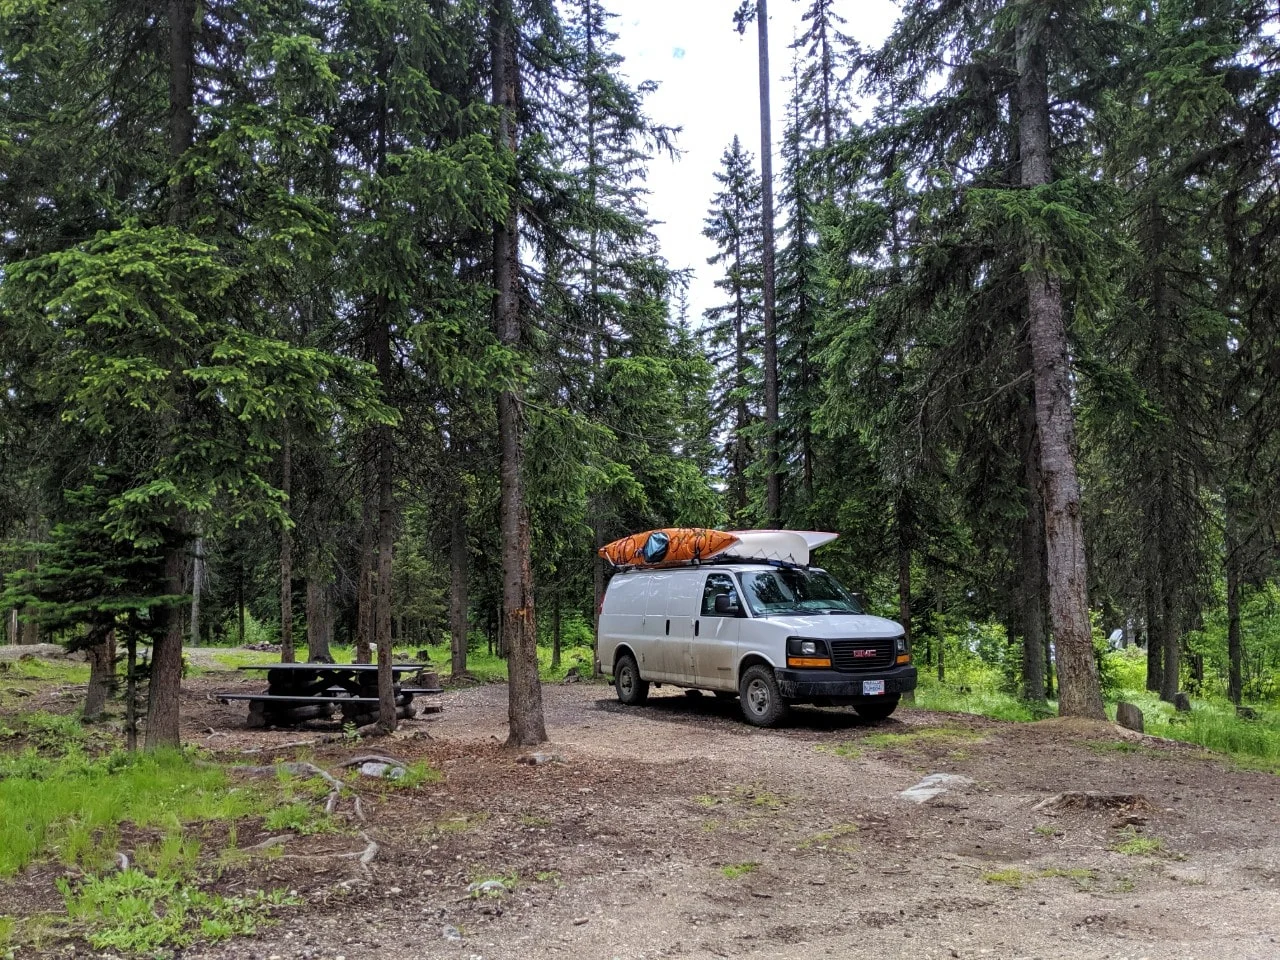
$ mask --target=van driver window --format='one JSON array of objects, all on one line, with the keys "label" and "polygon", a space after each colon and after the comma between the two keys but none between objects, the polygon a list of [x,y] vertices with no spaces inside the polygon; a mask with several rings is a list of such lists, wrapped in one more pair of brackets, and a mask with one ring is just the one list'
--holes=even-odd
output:
[{"label": "van driver window", "polygon": [[711,574],[707,576],[701,610],[701,615],[705,617],[722,617],[724,614],[718,614],[715,609],[715,600],[718,595],[726,595],[730,597],[735,605],[741,606],[741,601],[733,578],[726,574]]}]

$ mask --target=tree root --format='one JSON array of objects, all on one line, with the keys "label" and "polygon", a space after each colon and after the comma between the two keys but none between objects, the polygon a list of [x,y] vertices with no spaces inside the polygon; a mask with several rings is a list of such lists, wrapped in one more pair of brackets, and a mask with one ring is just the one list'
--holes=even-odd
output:
[{"label": "tree root", "polygon": [[398,766],[403,768],[407,768],[409,764],[404,761],[391,757],[380,755],[364,755],[352,758],[340,764],[341,768],[349,768],[359,766],[365,763],[382,763],[391,766]]}]

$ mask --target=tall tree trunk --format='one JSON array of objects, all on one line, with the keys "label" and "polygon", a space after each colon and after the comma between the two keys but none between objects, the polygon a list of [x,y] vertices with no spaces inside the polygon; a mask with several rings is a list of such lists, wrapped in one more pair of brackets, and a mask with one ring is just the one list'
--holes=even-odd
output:
[{"label": "tall tree trunk", "polygon": [[467,667],[468,639],[469,565],[467,510],[465,499],[460,495],[454,500],[451,530],[450,555],[450,622],[451,644],[451,673],[456,678],[465,674]]},{"label": "tall tree trunk", "polygon": [[[1168,550],[1162,550],[1161,589],[1160,595],[1162,634],[1162,672],[1160,686],[1160,698],[1171,703],[1180,689],[1181,653],[1181,632],[1173,588],[1175,577],[1172,567],[1175,560]],[[1166,462],[1162,471],[1160,482],[1161,495],[1160,514],[1163,518],[1172,500],[1173,493],[1171,463]]]},{"label": "tall tree trunk", "polygon": [[[1022,698],[1044,704],[1046,697],[1045,668],[1045,610],[1044,508],[1041,496],[1041,480],[1039,468],[1040,451],[1036,433],[1034,389],[1031,389],[1020,412],[1025,512],[1021,532],[1021,552],[1022,568],[1020,577],[1022,650]],[[1029,345],[1024,349],[1026,365],[1030,366]]]},{"label": "tall tree trunk", "polygon": [[[394,520],[392,473],[393,467],[393,439],[390,426],[382,425],[377,428],[378,466],[378,504],[377,575],[374,616],[379,706],[379,727],[386,732],[394,731],[397,723],[392,666],[392,587]],[[385,389],[391,378],[390,332],[384,315],[377,322],[375,355],[379,378]]]},{"label": "tall tree trunk", "polygon": [[83,711],[84,720],[96,720],[102,715],[112,685],[114,672],[114,630],[105,630],[95,631],[86,650],[90,668],[90,676]]},{"label": "tall tree trunk", "polygon": [[[16,643],[23,645],[34,645],[40,642],[39,627],[34,608],[29,606],[23,609],[21,620],[15,620]],[[38,500],[33,497],[27,516],[26,534],[29,542],[34,543],[40,538],[40,510]],[[26,569],[33,573],[38,569],[39,558],[37,553],[33,551],[26,556]]]},{"label": "tall tree trunk", "polygon": [[[280,551],[280,629],[281,663],[295,663],[295,653],[293,635],[293,610],[292,589],[293,567],[291,526],[282,523]],[[281,488],[285,498],[285,509],[290,510],[292,465],[290,433],[286,424],[281,456]]]},{"label": "tall tree trunk", "polygon": [[[500,529],[502,540],[503,596],[503,644],[508,651],[509,717],[509,745],[517,746],[538,744],[547,740],[538,672],[528,510],[524,500],[522,477],[523,447],[520,418],[520,398],[515,387],[507,384],[497,397],[500,453]],[[519,86],[516,25],[511,0],[491,0],[490,19],[494,104],[498,111],[498,147],[513,157],[517,155],[517,90]],[[523,332],[518,298],[519,238],[517,191],[512,189],[507,216],[494,232],[494,311],[497,339],[510,351],[519,351]]]},{"label": "tall tree trunk", "polygon": [[937,678],[940,683],[945,682],[945,642],[944,605],[941,579],[939,575],[935,583],[936,626],[934,631],[937,641]]},{"label": "tall tree trunk", "polygon": [[245,642],[246,614],[244,591],[244,571],[242,560],[237,571],[236,594],[238,645],[243,646]]},{"label": "tall tree trunk", "polygon": [[[180,692],[184,627],[182,605],[175,603],[163,608],[164,631],[157,636],[152,652],[145,744],[147,750],[163,747],[177,747],[180,743]],[[165,593],[180,597],[185,590],[186,572],[186,557],[183,543],[177,542],[166,547],[164,570]]]},{"label": "tall tree trunk", "polygon": [[374,641],[374,584],[376,577],[376,562],[374,552],[374,533],[376,514],[374,494],[368,482],[366,469],[362,493],[361,526],[357,580],[357,624],[354,659],[356,663],[372,663],[372,645]]},{"label": "tall tree trunk", "polygon": [[764,378],[766,465],[766,519],[769,527],[779,527],[781,520],[781,477],[779,461],[778,371],[775,302],[774,204],[773,199],[769,49],[767,0],[757,0],[761,150],[763,245],[762,256],[763,276]]},{"label": "tall tree trunk", "polygon": [[1155,518],[1157,505],[1149,501],[1145,511],[1146,516],[1144,538],[1143,581],[1147,647],[1147,666],[1146,689],[1158,694],[1163,676],[1163,647],[1164,643],[1162,590],[1160,579],[1161,561],[1159,539]]},{"label": "tall tree trunk", "polygon": [[561,662],[561,608],[559,593],[553,595],[552,602],[552,660],[551,665],[552,669],[558,669]]},{"label": "tall tree trunk", "polygon": [[[195,0],[168,0],[169,68],[168,134],[169,158],[175,175],[171,189],[169,219],[172,226],[185,227],[189,218],[194,183],[189,176],[176,176],[177,169],[194,143],[195,125]],[[161,616],[163,628],[153,645],[145,744],[147,750],[180,745],[180,690],[182,669],[183,607],[175,602],[166,606]],[[182,596],[185,588],[186,558],[185,524],[182,515],[171,517],[168,542],[165,549],[164,570],[165,593],[173,596]],[[170,442],[172,428],[164,431],[166,443]]]},{"label": "tall tree trunk", "polygon": [[912,554],[911,535],[913,519],[909,495],[900,491],[895,507],[895,525],[897,529],[898,565],[899,617],[904,631],[907,647],[909,651],[912,645],[911,604],[911,560]]},{"label": "tall tree trunk", "polygon": [[137,660],[136,653],[137,645],[135,633],[131,632],[127,636],[126,644],[127,650],[126,669],[127,667],[125,717],[126,747],[130,753],[137,750]]},{"label": "tall tree trunk", "polygon": [[332,662],[330,647],[332,639],[333,624],[329,582],[323,573],[313,572],[307,579],[306,621],[307,625],[308,659],[314,662]]},{"label": "tall tree trunk", "polygon": [[[1059,278],[1046,266],[1050,254],[1043,241],[1027,239],[1025,278],[1027,285],[1037,424],[1041,453],[1049,600],[1058,665],[1060,714],[1105,719],[1087,609],[1087,575],[1078,478],[1073,449],[1074,417],[1071,405],[1067,337]],[[1044,8],[1027,6],[1022,9],[1016,33],[1019,103],[1019,135],[1022,185],[1032,189],[1051,183],[1050,116],[1046,58],[1041,38],[1046,18]]]},{"label": "tall tree trunk", "polygon": [[1229,492],[1225,500],[1225,568],[1227,589],[1228,643],[1228,695],[1231,702],[1239,706],[1242,699],[1242,644],[1240,606],[1241,576],[1241,548],[1237,510]]},{"label": "tall tree trunk", "polygon": [[605,589],[605,576],[604,561],[597,552],[604,544],[603,526],[597,515],[593,520],[595,551],[593,574],[593,677],[602,676],[602,666],[599,661],[600,646],[599,641],[599,620]]},{"label": "tall tree trunk", "polygon": [[191,581],[192,595],[190,621],[190,635],[192,645],[199,646],[201,638],[201,608],[203,581],[205,577],[204,536],[197,535],[194,544],[194,549],[192,559],[192,577]]}]

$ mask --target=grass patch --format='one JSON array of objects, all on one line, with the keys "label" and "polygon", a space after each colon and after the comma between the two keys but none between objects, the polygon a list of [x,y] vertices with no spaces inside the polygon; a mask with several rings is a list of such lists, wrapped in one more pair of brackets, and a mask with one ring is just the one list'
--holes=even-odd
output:
[{"label": "grass patch", "polygon": [[[548,818],[535,815],[522,815],[519,819],[519,823],[523,826],[533,828],[543,828],[552,825],[552,820]],[[487,814],[478,814],[474,816],[483,816],[487,818]]]},{"label": "grass patch", "polygon": [[302,801],[282,805],[268,812],[264,820],[264,827],[270,831],[289,830],[303,836],[319,834],[340,832],[340,828],[333,819],[314,803]]},{"label": "grass patch", "polygon": [[912,706],[916,709],[975,714],[1010,721],[1028,722],[1043,719],[1050,714],[1048,710],[1021,700],[1001,690],[987,677],[969,676],[964,684],[939,683],[934,675],[922,670]]},{"label": "grass patch", "polygon": [[178,833],[183,825],[199,821],[236,819],[262,812],[264,803],[260,795],[248,789],[232,785],[223,770],[196,766],[189,757],[175,750],[133,755],[117,752],[92,760],[74,748],[57,761],[42,758],[30,750],[4,763],[0,773],[0,877],[13,875],[37,857],[56,851],[63,862],[92,868],[114,857],[116,832],[123,821]]},{"label": "grass patch", "polygon": [[[1280,710],[1257,708],[1259,716],[1255,721],[1238,718],[1231,703],[1212,700],[1195,700],[1191,713],[1177,713],[1171,704],[1162,701],[1153,693],[1143,690],[1124,690],[1119,698],[1133,703],[1143,711],[1145,731],[1149,734],[1195,744],[1217,752],[1228,754],[1242,766],[1272,772],[1280,772]],[[1114,708],[1109,708],[1109,713],[1114,717]]]},{"label": "grass patch", "polygon": [[863,750],[854,743],[846,742],[831,744],[819,744],[814,747],[817,752],[831,755],[844,759],[855,760],[861,758]]},{"label": "grass patch", "polygon": [[721,872],[727,879],[738,879],[747,875],[753,872],[758,868],[759,864],[755,862],[745,862],[741,863],[727,865],[721,868]]},{"label": "grass patch", "polygon": [[1159,838],[1140,835],[1130,829],[1124,836],[1110,847],[1111,850],[1130,856],[1151,856],[1168,854],[1167,846]]},{"label": "grass patch", "polygon": [[12,937],[16,924],[16,918],[10,916],[4,915],[0,917],[0,949],[4,949],[10,946],[12,941]]},{"label": "grass patch", "polygon": [[269,917],[272,908],[301,902],[279,891],[271,893],[257,891],[233,898],[207,893],[177,876],[150,876],[138,870],[132,869],[73,883],[62,877],[57,881],[72,929],[98,950],[140,954],[190,946],[197,941],[216,942],[232,936],[253,934]]},{"label": "grass patch", "polygon": [[460,815],[435,822],[430,829],[441,834],[460,834],[477,828],[487,822],[490,815],[486,812],[480,812]]},{"label": "grass patch", "polygon": [[989,884],[997,884],[1007,886],[1016,889],[1020,889],[1028,884],[1034,877],[1030,874],[1014,868],[1004,870],[983,872],[980,876],[983,881]]},{"label": "grass patch", "polygon": [[846,838],[850,837],[858,831],[859,827],[855,824],[839,824],[829,830],[820,832],[811,837],[806,839],[799,844],[800,849],[832,850],[845,853],[856,852],[856,844],[841,842]]},{"label": "grass patch", "polygon": [[8,665],[0,674],[7,680],[24,680],[50,682],[72,685],[88,683],[90,671],[88,663],[61,659],[53,660],[32,657],[32,658],[4,662]]},{"label": "grass patch", "polygon": [[1039,872],[1039,876],[1043,878],[1060,878],[1072,880],[1081,890],[1088,889],[1097,879],[1097,871],[1087,868],[1049,868]]}]

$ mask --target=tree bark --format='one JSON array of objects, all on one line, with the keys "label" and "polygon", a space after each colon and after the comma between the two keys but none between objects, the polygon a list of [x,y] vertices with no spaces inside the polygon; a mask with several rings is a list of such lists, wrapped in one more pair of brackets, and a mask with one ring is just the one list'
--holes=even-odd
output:
[{"label": "tree bark", "polygon": [[[163,610],[164,630],[156,638],[152,653],[145,745],[148,750],[164,747],[177,747],[180,743],[180,690],[182,671],[182,652],[184,632],[183,607],[180,603],[169,603]],[[164,576],[165,592],[172,596],[182,596],[185,587],[186,561],[184,545],[181,541],[169,544],[165,553]]]},{"label": "tree bark", "polygon": [[[1173,588],[1176,581],[1173,566],[1174,559],[1170,552],[1162,549],[1161,588],[1160,596],[1162,633],[1162,671],[1160,685],[1160,698],[1171,703],[1180,689],[1181,653],[1181,632]],[[1166,461],[1160,479],[1161,498],[1160,515],[1163,519],[1173,498],[1172,465]]]},{"label": "tree bark", "polygon": [[[520,419],[520,398],[514,385],[508,385],[498,395],[498,414],[500,457],[500,528],[502,539],[503,597],[502,643],[508,651],[509,727],[508,745],[519,746],[538,744],[547,740],[538,672],[528,513],[524,498],[522,478],[523,446]],[[510,0],[491,0],[490,17],[493,95],[498,114],[498,147],[515,157],[518,148],[516,119],[518,78],[515,19]],[[517,190],[512,189],[506,218],[494,231],[494,314],[497,339],[507,349],[518,352],[523,335],[518,295],[519,239]]]},{"label": "tree bark", "polygon": [[[196,123],[194,107],[195,29],[196,0],[168,0],[168,16],[170,56],[169,65],[169,114],[168,118],[169,158],[176,168],[193,145]],[[188,220],[195,182],[190,175],[175,176],[170,195],[169,223],[176,226],[185,226]]]},{"label": "tree bark", "polygon": [[912,554],[911,537],[913,519],[909,496],[904,492],[900,492],[895,507],[895,524],[897,528],[899,612],[900,622],[903,628],[908,651],[912,648],[911,601],[911,558]]},{"label": "tree bark", "polygon": [[204,540],[203,536],[197,536],[194,542],[192,561],[192,596],[190,620],[190,633],[192,646],[199,646],[201,638],[201,612],[202,590],[205,573]]},{"label": "tree bark", "polygon": [[[1041,454],[1049,601],[1058,665],[1060,714],[1105,719],[1088,615],[1085,549],[1082,523],[1079,485],[1073,449],[1074,416],[1071,404],[1067,338],[1059,278],[1047,267],[1048,251],[1042,241],[1028,239],[1024,274],[1027,285],[1037,424]],[[1046,24],[1043,8],[1023,8],[1016,33],[1019,103],[1019,134],[1022,184],[1030,189],[1052,183],[1050,155],[1050,116],[1046,58],[1040,37]]]},{"label": "tree bark", "polygon": [[603,674],[599,660],[600,647],[599,642],[599,620],[605,589],[605,577],[604,560],[599,555],[598,551],[604,544],[603,528],[599,517],[595,516],[592,521],[593,526],[595,549],[593,572],[593,662],[592,675],[597,678]]},{"label": "tree bark", "polygon": [[764,379],[766,438],[766,517],[769,527],[778,527],[781,522],[781,477],[779,460],[778,370],[775,301],[775,252],[772,160],[769,49],[767,0],[757,0],[761,150],[763,243],[762,258],[763,275]]},{"label": "tree bark", "polygon": [[371,651],[374,640],[374,582],[376,578],[376,564],[374,552],[374,532],[376,515],[374,495],[367,481],[363,484],[362,497],[361,524],[357,580],[357,624],[354,659],[356,663],[372,663]]},{"label": "tree bark", "polygon": [[91,637],[86,651],[90,667],[90,676],[83,711],[84,720],[96,720],[102,715],[113,682],[114,672],[114,631],[110,630],[96,631],[97,636]]},{"label": "tree bark", "polygon": [[450,548],[450,606],[451,670],[452,676],[459,677],[466,673],[467,665],[468,641],[469,567],[467,512],[465,499],[460,495],[455,498],[452,518]]},{"label": "tree bark", "polygon": [[[375,642],[377,653],[377,677],[379,704],[379,727],[386,732],[394,731],[397,722],[392,665],[392,583],[394,528],[394,512],[392,479],[393,461],[393,438],[389,425],[377,427],[378,465],[378,505],[377,576],[374,611]],[[380,380],[385,390],[390,378],[390,334],[385,318],[380,318],[377,324],[375,355]]]},{"label": "tree bark", "polygon": [[[1040,450],[1036,435],[1034,388],[1020,410],[1025,511],[1021,532],[1021,551],[1022,569],[1020,577],[1022,646],[1022,698],[1042,705],[1046,699],[1045,666],[1045,604],[1044,513],[1039,466]],[[1031,363],[1028,355],[1025,363]]]},{"label": "tree bark", "polygon": [[1241,576],[1241,547],[1236,510],[1229,493],[1225,502],[1225,569],[1227,590],[1228,640],[1228,694],[1230,701],[1238,706],[1242,699],[1242,644],[1240,606]]},{"label": "tree bark", "polygon": [[551,665],[552,669],[558,669],[561,662],[561,608],[559,595],[555,594],[552,599],[552,658]]},{"label": "tree bark", "polygon": [[332,662],[330,647],[333,629],[332,608],[329,582],[321,573],[314,573],[307,578],[306,620],[307,625],[308,659],[314,662]]},{"label": "tree bark", "polygon": [[246,612],[244,594],[244,573],[243,562],[241,562],[237,570],[236,595],[238,645],[243,646],[245,642]]},{"label": "tree bark", "polygon": [[[280,629],[281,663],[295,663],[295,653],[293,635],[293,612],[292,589],[293,566],[292,553],[292,532],[288,523],[283,523],[281,529],[280,562]],[[291,477],[292,471],[290,434],[286,425],[281,457],[281,487],[285,500],[285,509],[289,510],[289,499],[291,495]]]}]

